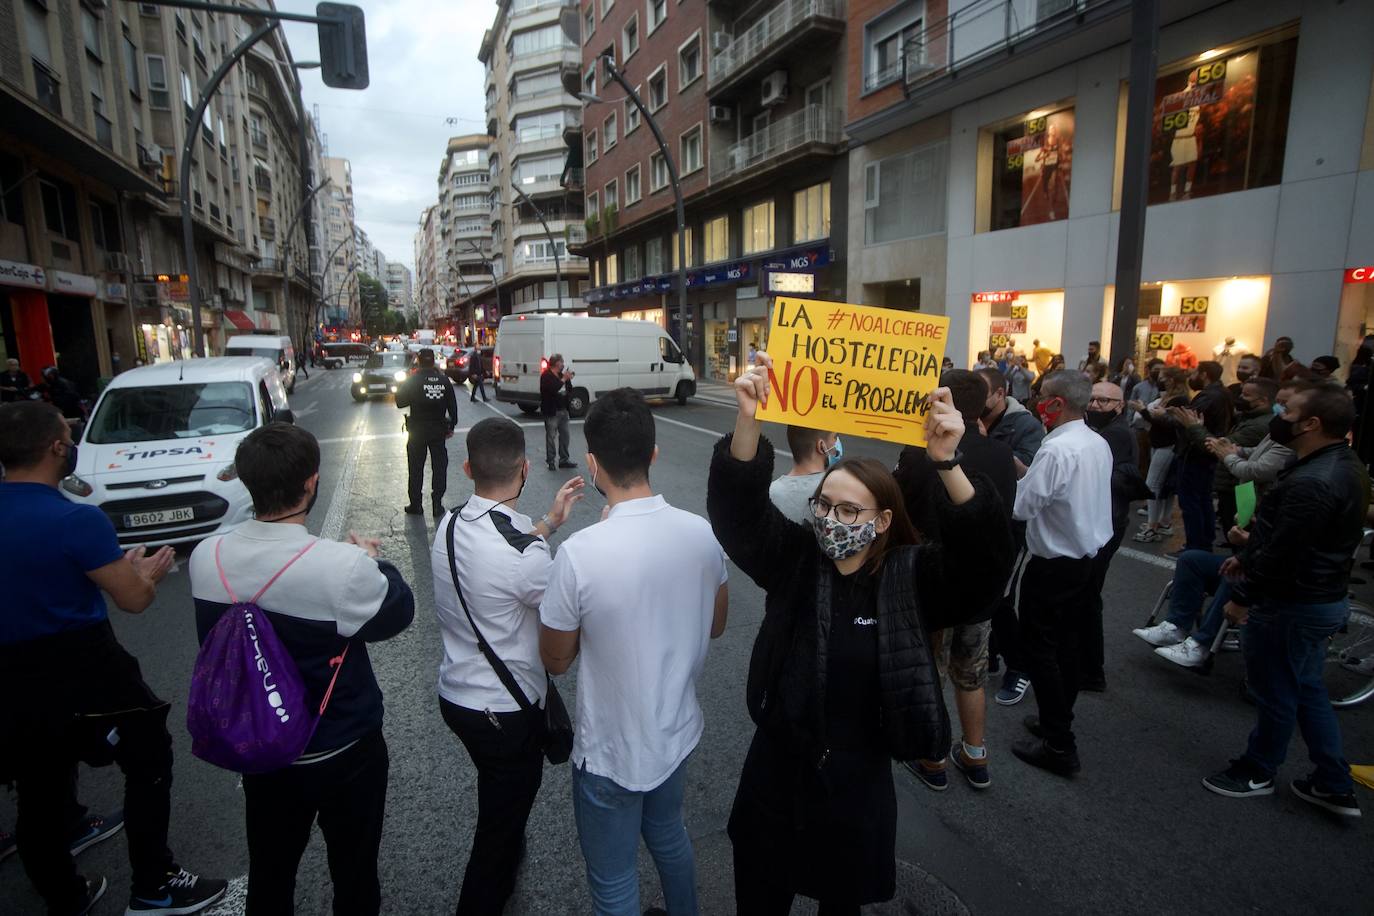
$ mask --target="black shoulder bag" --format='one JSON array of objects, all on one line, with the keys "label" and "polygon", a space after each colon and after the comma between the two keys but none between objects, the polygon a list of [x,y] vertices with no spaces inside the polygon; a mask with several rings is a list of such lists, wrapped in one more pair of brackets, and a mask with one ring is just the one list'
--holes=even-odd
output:
[{"label": "black shoulder bag", "polygon": [[[466,603],[461,587],[456,564],[454,530],[459,513],[456,509],[451,514],[446,534],[451,575],[457,596],[477,639],[479,648],[507,690],[527,715],[539,715],[539,709],[530,702],[507,666],[494,652],[478,627]],[[544,755],[551,764],[565,763],[571,755],[574,735],[572,723],[564,702],[552,679],[546,674],[547,686],[544,706],[542,712],[545,728]]]}]

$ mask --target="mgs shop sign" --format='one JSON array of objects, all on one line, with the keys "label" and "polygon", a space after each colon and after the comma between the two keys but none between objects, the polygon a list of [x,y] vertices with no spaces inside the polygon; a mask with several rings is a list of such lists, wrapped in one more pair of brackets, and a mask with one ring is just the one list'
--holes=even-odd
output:
[{"label": "mgs shop sign", "polygon": [[40,266],[5,260],[0,260],[0,285],[14,286],[41,290],[46,288],[47,277],[44,269]]}]

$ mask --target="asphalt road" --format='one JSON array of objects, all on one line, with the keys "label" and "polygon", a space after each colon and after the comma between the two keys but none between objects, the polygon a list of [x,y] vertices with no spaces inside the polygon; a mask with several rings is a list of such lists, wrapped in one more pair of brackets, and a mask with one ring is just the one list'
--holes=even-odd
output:
[{"label": "asphalt road", "polygon": [[[1020,719],[1035,712],[1032,693],[1019,707],[989,706],[988,731],[993,787],[979,794],[955,776],[948,791],[935,795],[898,767],[900,881],[910,900],[873,911],[937,913],[1374,913],[1374,794],[1359,789],[1370,818],[1341,824],[1288,794],[1286,779],[1306,773],[1305,751],[1298,739],[1274,797],[1231,801],[1204,791],[1199,780],[1241,752],[1254,714],[1239,698],[1240,658],[1226,654],[1207,678],[1168,666],[1129,632],[1143,620],[1169,576],[1165,544],[1121,551],[1107,581],[1106,641],[1108,692],[1080,698],[1077,725],[1084,770],[1072,783],[1030,768],[1010,756],[1009,743],[1022,736]],[[387,703],[385,734],[391,751],[391,780],[381,864],[386,913],[423,915],[451,912],[468,855],[476,808],[475,771],[438,714],[434,680],[440,652],[428,556],[435,520],[404,516],[405,465],[400,413],[389,400],[356,404],[348,397],[346,373],[318,371],[290,398],[301,424],[319,436],[323,450],[321,498],[309,521],[311,530],[337,537],[351,530],[378,536],[417,594],[416,622],[401,636],[370,648]],[[141,661],[147,682],[171,702],[176,759],[171,842],[181,864],[202,874],[239,878],[247,872],[239,778],[194,759],[181,720],[196,644],[184,561],[143,616],[114,613],[118,636]],[[686,809],[696,849],[703,913],[733,913],[730,846],[723,830],[752,728],[742,700],[748,653],[762,613],[762,593],[737,570],[732,576],[729,629],[713,644],[699,692],[706,719],[705,735],[689,766]],[[590,908],[571,810],[569,769],[548,766],[529,830],[529,854],[509,913],[588,913]],[[655,406],[660,452],[652,483],[672,504],[703,514],[710,448],[734,424],[731,406],[705,399]],[[460,396],[461,427],[496,413],[514,415],[526,428],[532,471],[519,508],[537,518],[569,472],[547,473],[542,462],[542,425],[507,406],[472,404]],[[126,845],[118,838],[82,854],[79,868],[110,877],[111,890],[94,913],[121,913],[129,887]],[[333,897],[318,833],[299,868],[298,913],[327,914]],[[1339,713],[1351,762],[1374,763],[1373,704]],[[0,913],[42,912],[16,858],[0,867]],[[94,811],[119,807],[122,793],[117,771],[82,768],[81,797]],[[471,489],[461,470],[462,432],[451,441],[448,505],[458,505]],[[554,542],[597,519],[603,503],[588,487],[589,496]],[[847,437],[846,452],[894,461],[895,447]],[[660,900],[651,861],[641,852],[643,906]],[[0,792],[0,824],[13,825],[14,798]],[[573,457],[580,462],[586,445],[574,420]],[[561,685],[571,706],[576,680],[569,675]],[[213,912],[241,913],[241,902],[228,901]]]}]

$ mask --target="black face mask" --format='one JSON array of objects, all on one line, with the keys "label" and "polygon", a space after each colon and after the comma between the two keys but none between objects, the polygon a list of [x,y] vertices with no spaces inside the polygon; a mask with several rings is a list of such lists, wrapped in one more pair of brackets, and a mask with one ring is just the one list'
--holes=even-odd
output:
[{"label": "black face mask", "polygon": [[1236,371],[1236,375],[1239,382],[1243,384],[1253,378],[1254,374],[1251,370],[1238,368]]},{"label": "black face mask", "polygon": [[69,476],[75,473],[78,457],[78,447],[74,442],[67,445],[65,476]]},{"label": "black face mask", "polygon": [[1190,377],[1188,381],[1188,387],[1195,391],[1200,391],[1204,389],[1206,384],[1203,379],[1195,377]]},{"label": "black face mask", "polygon": [[304,514],[308,516],[318,500],[319,494],[319,487],[318,483],[308,502]]},{"label": "black face mask", "polygon": [[1275,444],[1288,446],[1298,435],[1294,427],[1296,421],[1286,420],[1280,415],[1275,415],[1269,423],[1268,435]]},{"label": "black face mask", "polygon": [[1088,410],[1084,414],[1085,424],[1095,430],[1100,431],[1110,424],[1119,414],[1114,411]]},{"label": "black face mask", "polygon": [[1243,414],[1248,413],[1254,409],[1254,405],[1244,398],[1240,398],[1235,403],[1238,411]]}]

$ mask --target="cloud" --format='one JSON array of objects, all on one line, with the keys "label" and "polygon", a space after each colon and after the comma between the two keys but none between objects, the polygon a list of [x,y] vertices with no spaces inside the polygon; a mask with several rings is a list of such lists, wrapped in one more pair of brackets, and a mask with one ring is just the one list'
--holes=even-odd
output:
[{"label": "cloud", "polygon": [[[485,130],[484,69],[477,56],[483,32],[492,22],[497,8],[493,0],[352,0],[364,9],[367,31],[370,87],[360,92],[324,87],[317,70],[302,73],[306,107],[318,105],[320,128],[327,137],[329,154],[351,160],[356,221],[388,258],[414,266],[413,238],[421,211],[437,200],[437,174],[449,137]],[[294,23],[285,27],[294,59],[318,60],[317,34],[314,25]],[[277,0],[282,11],[314,13],[315,0]]]}]

